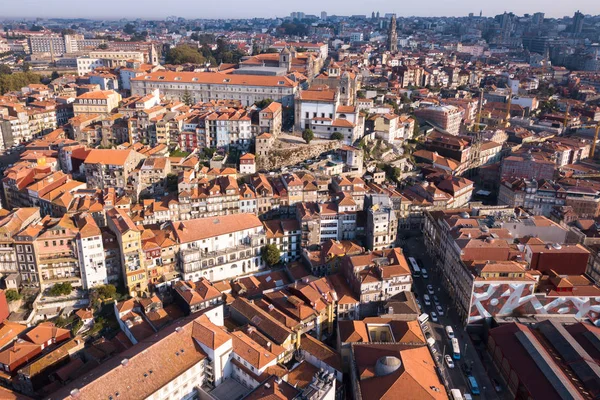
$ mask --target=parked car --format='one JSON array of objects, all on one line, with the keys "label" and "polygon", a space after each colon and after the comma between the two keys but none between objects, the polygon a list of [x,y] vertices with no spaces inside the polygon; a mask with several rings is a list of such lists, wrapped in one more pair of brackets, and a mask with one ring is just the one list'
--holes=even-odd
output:
[{"label": "parked car", "polygon": [[453,339],[454,337],[454,332],[452,327],[450,326],[446,326],[445,329],[447,335],[449,339]]},{"label": "parked car", "polygon": [[438,321],[438,317],[436,313],[431,311],[430,316],[432,320],[432,321],[436,322]]},{"label": "parked car", "polygon": [[424,302],[426,306],[430,306],[431,305],[431,301],[429,295],[425,294],[424,297]]},{"label": "parked car", "polygon": [[433,295],[434,294],[434,290],[432,285],[430,284],[428,285],[427,286],[427,290],[430,295]]},{"label": "parked car", "polygon": [[426,341],[427,340],[429,339],[432,338],[432,336],[430,332],[425,332]]},{"label": "parked car", "polygon": [[435,295],[433,295],[433,299],[435,304],[438,305],[440,304],[439,298]]},{"label": "parked car", "polygon": [[451,369],[455,367],[455,365],[453,361],[451,356],[446,354],[444,358],[446,363],[449,369],[450,367]]},{"label": "parked car", "polygon": [[440,316],[443,316],[444,314],[443,308],[439,305],[437,305],[436,308]]},{"label": "parked car", "polygon": [[421,271],[423,279],[428,279],[428,273],[426,269],[422,269]]}]

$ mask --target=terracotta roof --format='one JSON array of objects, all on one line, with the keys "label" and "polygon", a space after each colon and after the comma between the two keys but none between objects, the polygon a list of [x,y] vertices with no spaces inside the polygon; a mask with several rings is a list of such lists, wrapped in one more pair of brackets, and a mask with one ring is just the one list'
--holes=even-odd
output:
[{"label": "terracotta roof", "polygon": [[249,229],[258,228],[262,228],[262,222],[253,214],[237,214],[233,215],[195,219],[184,221],[173,222],[172,224],[174,231],[179,243],[187,243],[208,238]]},{"label": "terracotta roof", "polygon": [[295,87],[298,83],[291,81],[288,77],[274,76],[250,75],[240,75],[205,72],[183,72],[161,71],[151,73],[142,75],[131,79],[133,81],[184,83],[211,84],[230,85],[258,86],[275,87]]}]

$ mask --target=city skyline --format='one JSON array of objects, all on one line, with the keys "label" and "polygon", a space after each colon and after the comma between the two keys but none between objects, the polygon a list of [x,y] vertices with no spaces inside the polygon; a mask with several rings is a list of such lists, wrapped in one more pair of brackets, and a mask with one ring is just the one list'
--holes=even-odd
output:
[{"label": "city skyline", "polygon": [[87,3],[74,0],[40,2],[36,0],[28,0],[17,2],[10,2],[3,7],[3,18],[75,18],[108,19],[133,18],[162,19],[172,15],[189,19],[204,18],[212,19],[247,18],[257,17],[264,18],[284,17],[298,11],[319,16],[322,10],[331,15],[370,15],[372,11],[380,11],[382,15],[386,13],[395,13],[400,17],[448,17],[465,16],[472,12],[477,16],[481,10],[484,16],[493,16],[507,11],[520,15],[544,11],[547,17],[559,18],[572,15],[578,9],[584,14],[600,14],[600,8],[589,0],[582,0],[548,7],[547,3],[540,0],[525,2],[508,1],[500,4],[483,4],[474,0],[462,1],[458,4],[438,1],[426,4],[403,4],[401,8],[388,0],[380,0],[365,4],[348,4],[338,0],[330,1],[325,8],[322,3],[310,0],[299,5],[291,2],[272,3],[262,0],[254,1],[251,7],[245,2],[233,0],[226,11],[220,8],[210,10],[194,9],[195,5],[188,1],[179,1],[169,4],[169,8],[159,7],[160,3],[156,0],[144,1],[135,0],[124,3],[111,0],[103,1],[103,10],[115,10],[114,12],[102,11],[92,11],[88,8]]}]

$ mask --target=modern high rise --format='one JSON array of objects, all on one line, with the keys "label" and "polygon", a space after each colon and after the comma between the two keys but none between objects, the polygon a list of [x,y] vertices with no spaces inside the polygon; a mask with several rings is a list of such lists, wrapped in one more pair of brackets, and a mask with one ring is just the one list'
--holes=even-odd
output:
[{"label": "modern high rise", "polygon": [[391,18],[390,23],[388,34],[388,40],[387,47],[390,52],[397,52],[397,44],[398,42],[396,28],[397,23],[396,22],[396,17],[394,14]]}]

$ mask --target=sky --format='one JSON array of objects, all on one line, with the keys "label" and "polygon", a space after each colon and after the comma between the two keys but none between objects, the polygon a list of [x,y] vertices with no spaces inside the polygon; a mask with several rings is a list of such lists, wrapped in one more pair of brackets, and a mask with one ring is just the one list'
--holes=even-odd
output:
[{"label": "sky", "polygon": [[507,11],[520,15],[537,12],[545,12],[548,17],[572,16],[575,11],[580,10],[585,14],[600,15],[600,0],[549,1],[545,0],[506,0],[502,1],[466,0],[439,0],[417,1],[382,0],[304,0],[300,1],[280,0],[228,0],[221,2],[202,0],[65,0],[2,0],[0,18],[25,17],[29,18],[42,17],[59,17],[68,18],[77,17],[99,19],[137,18],[148,19],[163,19],[168,16],[176,16],[190,19],[199,18],[215,18],[284,17],[295,11],[301,11],[307,14],[320,15],[321,11],[325,11],[330,15],[350,15],[357,14],[370,15],[372,11],[380,11],[381,15],[388,13],[395,13],[399,16],[464,16],[472,12],[477,15],[482,10],[484,16],[493,16]]}]

